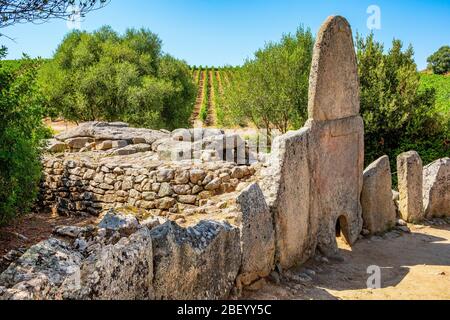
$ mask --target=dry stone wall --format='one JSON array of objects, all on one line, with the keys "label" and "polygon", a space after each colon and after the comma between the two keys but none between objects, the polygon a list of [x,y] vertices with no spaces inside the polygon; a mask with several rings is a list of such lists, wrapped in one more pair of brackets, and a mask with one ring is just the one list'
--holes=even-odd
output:
[{"label": "dry stone wall", "polygon": [[148,152],[137,155],[108,157],[97,159],[92,155],[88,153],[82,156],[78,154],[69,154],[64,157],[48,156],[44,159],[44,180],[41,191],[41,208],[54,208],[58,214],[67,215],[75,214],[80,215],[97,215],[110,208],[131,207],[144,210],[154,215],[163,216],[182,213],[187,209],[202,206],[212,197],[221,194],[233,192],[238,188],[240,184],[248,180],[255,172],[255,168],[251,166],[239,166],[232,162],[172,162],[161,161],[154,153]]}]

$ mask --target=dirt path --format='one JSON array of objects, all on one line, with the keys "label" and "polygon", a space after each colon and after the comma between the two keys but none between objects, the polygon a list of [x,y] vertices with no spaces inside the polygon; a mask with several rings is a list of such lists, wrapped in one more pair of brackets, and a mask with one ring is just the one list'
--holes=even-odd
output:
[{"label": "dirt path", "polygon": [[222,84],[222,79],[220,71],[216,71],[216,78],[218,82],[218,88],[220,97],[221,96],[224,94],[223,83]]},{"label": "dirt path", "polygon": [[[264,299],[341,300],[409,300],[413,299],[426,300],[433,299],[450,300],[450,224],[435,226],[411,226],[412,234],[392,232],[382,237],[375,237],[359,241],[352,250],[343,244],[339,244],[344,261],[328,261],[320,257],[314,259],[301,268],[292,272],[294,278],[285,278],[278,284],[269,280],[259,292],[246,292],[245,299]],[[367,272],[367,268],[372,265],[378,265],[381,269],[381,289],[367,289],[367,281],[370,276]],[[295,275],[301,275],[302,279],[295,279]]]},{"label": "dirt path", "polygon": [[202,105],[204,99],[205,85],[206,72],[204,71],[198,71],[201,72],[200,79],[199,83],[198,84],[199,89],[196,102],[194,108],[193,113],[190,120],[193,127],[201,127],[202,123],[199,117]]},{"label": "dirt path", "polygon": [[49,127],[57,134],[68,130],[76,127],[77,125],[76,123],[62,120],[57,121],[53,121],[50,119],[45,119],[45,124]]}]

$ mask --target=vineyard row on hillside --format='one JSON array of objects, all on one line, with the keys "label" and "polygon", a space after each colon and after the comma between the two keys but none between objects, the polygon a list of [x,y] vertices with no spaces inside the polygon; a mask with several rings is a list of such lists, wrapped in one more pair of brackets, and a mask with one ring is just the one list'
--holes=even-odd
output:
[{"label": "vineyard row on hillside", "polygon": [[197,99],[196,99],[191,118],[191,126],[213,126],[222,125],[224,116],[223,107],[223,96],[226,88],[232,83],[234,74],[234,68],[192,68],[192,74],[193,80],[198,88]]}]

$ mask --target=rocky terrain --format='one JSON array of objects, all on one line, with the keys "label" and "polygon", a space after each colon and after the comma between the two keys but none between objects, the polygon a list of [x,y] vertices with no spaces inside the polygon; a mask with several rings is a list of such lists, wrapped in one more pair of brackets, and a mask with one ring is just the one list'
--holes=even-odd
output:
[{"label": "rocky terrain", "polygon": [[[408,244],[401,239],[423,221],[450,216],[450,162],[448,158],[438,160],[424,168],[419,153],[412,151],[399,155],[397,161],[399,192],[393,191],[389,159],[383,156],[364,170],[364,124],[360,115],[358,75],[351,27],[342,16],[328,18],[319,33],[315,47],[309,90],[309,119],[304,127],[277,137],[273,142],[270,154],[261,154],[240,136],[217,129],[179,129],[174,132],[132,128],[123,123],[90,122],[68,130],[49,141],[46,156],[42,159],[44,174],[38,207],[62,216],[99,218],[90,224],[56,226],[50,237],[21,252],[9,255],[0,278],[0,299],[24,300],[83,299],[215,299],[240,298],[246,289],[262,290],[267,280],[291,287],[291,282],[310,282],[320,268],[299,273],[295,270],[316,260],[343,262],[348,258],[359,260],[341,249],[342,244],[355,251],[369,243],[378,248],[375,238],[393,242],[392,250],[372,251],[373,265],[386,269],[391,263]],[[411,264],[421,261],[448,264],[447,245],[431,252],[433,257],[423,255],[428,241],[415,236],[409,238],[422,254],[416,261],[410,251]],[[344,266],[350,282],[353,266]]]}]

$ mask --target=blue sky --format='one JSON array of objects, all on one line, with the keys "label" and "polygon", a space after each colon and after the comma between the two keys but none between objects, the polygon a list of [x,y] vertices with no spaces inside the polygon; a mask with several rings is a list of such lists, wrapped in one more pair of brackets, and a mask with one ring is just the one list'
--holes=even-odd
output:
[{"label": "blue sky", "polygon": [[[109,6],[99,11],[90,13],[81,24],[83,30],[92,31],[104,25],[110,25],[116,30],[122,32],[128,27],[145,27],[158,34],[164,43],[163,50],[194,65],[235,65],[240,64],[268,41],[280,39],[282,33],[293,32],[301,24],[312,29],[315,34],[328,15],[337,14],[345,16],[350,22],[354,31],[365,35],[370,32],[367,26],[368,15],[367,8],[371,5],[377,5],[381,10],[381,29],[374,31],[377,40],[382,41],[388,48],[394,37],[401,39],[405,45],[413,44],[416,54],[416,61],[420,69],[426,68],[426,58],[443,45],[450,45],[450,0],[409,1],[359,0],[318,0],[312,1],[293,0],[112,0]],[[32,56],[50,57],[69,29],[65,21],[55,20],[41,25],[27,24],[15,26],[1,30],[4,34],[15,39],[15,43],[4,37],[0,38],[0,42],[8,47],[10,59],[19,58],[24,52]]]}]

